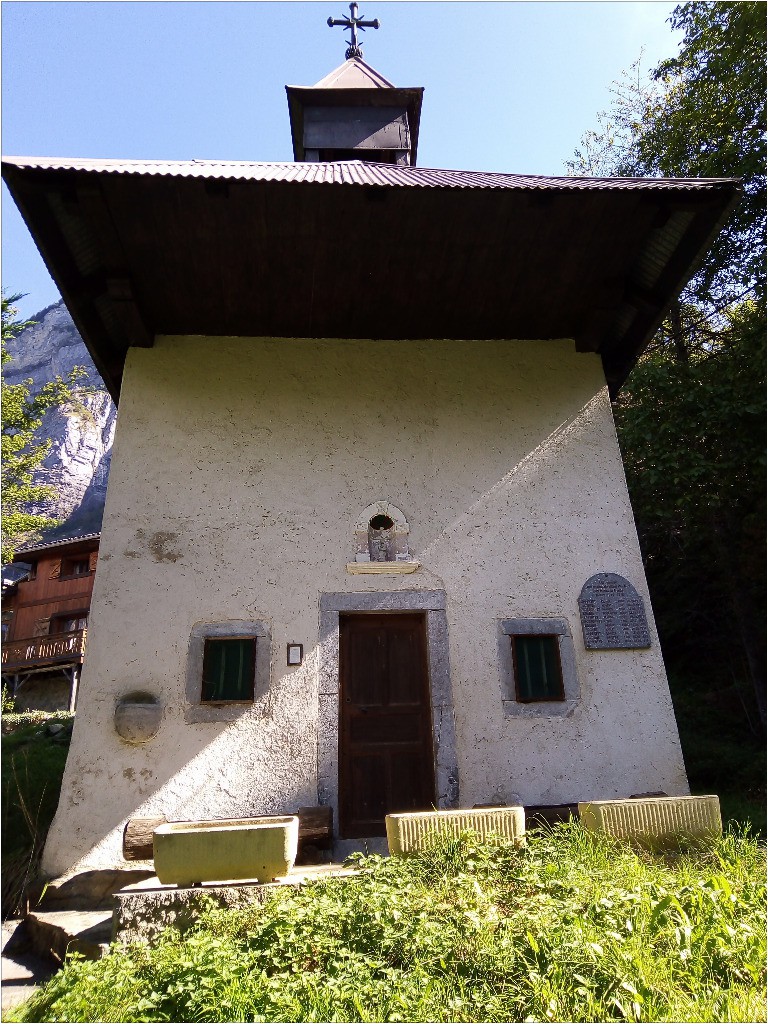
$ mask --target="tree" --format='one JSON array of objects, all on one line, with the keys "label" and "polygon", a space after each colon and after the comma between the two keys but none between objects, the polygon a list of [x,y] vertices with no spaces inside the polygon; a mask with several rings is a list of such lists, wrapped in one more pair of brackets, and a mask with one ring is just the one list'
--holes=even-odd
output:
[{"label": "tree", "polygon": [[765,547],[765,237],[766,20],[764,2],[689,2],[676,7],[669,21],[684,34],[677,56],[661,63],[646,81],[635,64],[614,88],[611,109],[598,116],[598,130],[587,133],[568,168],[572,173],[610,176],[741,177],[745,195],[625,385],[615,404],[617,427],[667,664],[675,672],[696,680],[700,694],[751,681],[758,715],[765,721],[764,567]]},{"label": "tree", "polygon": [[741,177],[744,197],[713,245],[696,280],[699,297],[708,300],[714,295],[731,298],[753,287],[761,298],[765,295],[766,168],[765,163],[766,109],[765,73],[766,57],[766,6],[764,2],[703,2],[699,0],[676,7],[671,17],[672,28],[685,32],[678,56],[660,63],[653,76],[663,89],[637,136],[637,151],[645,172],[668,176]]},{"label": "tree", "polygon": [[748,0],[744,2],[698,2],[677,6],[670,19],[673,28],[685,32],[678,55],[661,63],[646,81],[641,78],[638,60],[614,87],[611,110],[598,115],[598,130],[587,132],[567,169],[574,174],[617,176],[741,177],[745,194],[710,250],[689,294],[702,304],[724,306],[753,288],[760,299],[765,295],[766,170],[765,165],[766,106],[765,83],[766,39],[765,3]]},{"label": "tree", "polygon": [[[76,382],[85,372],[76,367],[65,380],[58,376],[34,393],[31,378],[15,385],[7,383],[4,376],[0,379],[2,420],[2,564],[11,561],[19,544],[36,541],[45,529],[57,525],[60,521],[39,512],[34,512],[29,509],[56,496],[53,486],[34,484],[34,476],[51,448],[51,440],[41,441],[36,437],[47,409],[76,401]],[[1,358],[3,368],[12,359],[6,348],[8,342],[34,321],[20,322],[15,304],[21,295],[2,296],[2,339]]]},{"label": "tree", "polygon": [[660,345],[639,363],[615,404],[616,423],[650,586],[668,665],[674,670],[699,679],[699,692],[728,690],[746,679],[751,685],[758,717],[765,720],[765,631],[764,626],[765,506],[765,399],[766,317],[762,306],[750,300],[730,310],[716,343],[710,340],[680,361],[670,346]]}]

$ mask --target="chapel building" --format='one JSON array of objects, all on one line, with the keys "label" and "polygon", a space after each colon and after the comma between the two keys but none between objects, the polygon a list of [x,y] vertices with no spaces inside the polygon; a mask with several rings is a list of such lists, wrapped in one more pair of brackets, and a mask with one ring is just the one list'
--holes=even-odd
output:
[{"label": "chapel building", "polygon": [[396,88],[355,53],[316,86],[287,88],[293,163],[8,158],[2,172],[119,410],[77,717],[58,810],[46,847],[44,869],[52,875],[122,865],[121,836],[128,819],[163,815],[170,820],[255,816],[320,804],[333,809],[335,856],[383,835],[386,812],[494,804],[552,805],[654,792],[685,795],[688,785],[611,411],[611,401],[738,197],[734,180],[562,178],[423,168],[416,163],[423,89]]}]

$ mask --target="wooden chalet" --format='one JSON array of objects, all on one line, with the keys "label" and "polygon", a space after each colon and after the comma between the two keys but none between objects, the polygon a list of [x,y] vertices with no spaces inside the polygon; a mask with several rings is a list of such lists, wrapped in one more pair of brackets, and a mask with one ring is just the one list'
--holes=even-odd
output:
[{"label": "wooden chalet", "polygon": [[95,533],[21,548],[14,557],[14,564],[30,566],[26,574],[6,589],[3,604],[2,680],[19,704],[28,710],[39,707],[49,710],[63,708],[75,711],[79,679],[85,655],[88,622],[100,537]]}]

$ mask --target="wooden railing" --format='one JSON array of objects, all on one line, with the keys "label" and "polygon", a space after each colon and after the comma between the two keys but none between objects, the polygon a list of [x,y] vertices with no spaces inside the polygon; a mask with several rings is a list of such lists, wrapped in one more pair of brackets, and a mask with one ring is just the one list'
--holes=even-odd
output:
[{"label": "wooden railing", "polygon": [[5,670],[17,666],[30,668],[39,664],[81,660],[84,654],[87,636],[87,629],[63,633],[53,634],[13,641],[3,644],[2,653],[2,665]]}]

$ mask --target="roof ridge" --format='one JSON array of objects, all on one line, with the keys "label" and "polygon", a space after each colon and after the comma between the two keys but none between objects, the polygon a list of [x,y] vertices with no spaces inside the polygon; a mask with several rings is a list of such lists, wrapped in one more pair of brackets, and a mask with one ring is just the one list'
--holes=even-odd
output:
[{"label": "roof ridge", "polygon": [[[172,161],[162,160],[32,157],[3,157],[3,163],[8,167],[48,170],[76,170],[111,173],[134,173],[141,168],[146,175],[159,174],[206,177],[224,177],[270,181],[287,181],[358,185],[377,184],[472,188],[492,187],[573,189],[616,188],[705,188],[738,182],[739,178],[660,178],[598,177],[522,174],[509,172],[404,166],[360,160],[325,162],[211,160],[197,158]],[[212,172],[218,168],[223,172],[250,169],[252,174],[205,174],[206,169]]]}]

